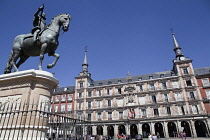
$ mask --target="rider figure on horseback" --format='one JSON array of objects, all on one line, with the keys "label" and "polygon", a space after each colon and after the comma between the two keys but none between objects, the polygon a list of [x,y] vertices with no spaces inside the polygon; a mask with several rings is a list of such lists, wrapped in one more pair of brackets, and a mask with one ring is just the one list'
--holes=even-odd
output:
[{"label": "rider figure on horseback", "polygon": [[[38,40],[38,36],[40,32],[46,28],[46,22],[45,24],[46,16],[44,12],[43,13],[44,7],[44,5],[43,5],[35,12],[34,16],[33,23],[34,28],[32,29],[32,33],[34,37],[34,41],[37,41]],[[40,16],[39,14],[40,12]]]}]

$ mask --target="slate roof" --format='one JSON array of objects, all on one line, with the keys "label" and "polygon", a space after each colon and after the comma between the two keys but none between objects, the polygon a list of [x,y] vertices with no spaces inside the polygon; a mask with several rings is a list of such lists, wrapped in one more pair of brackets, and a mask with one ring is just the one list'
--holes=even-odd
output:
[{"label": "slate roof", "polygon": [[205,67],[201,68],[198,68],[194,69],[195,75],[198,76],[209,74],[210,74],[210,67]]},{"label": "slate roof", "polygon": [[[165,72],[160,72],[148,74],[138,75],[134,76],[130,76],[126,77],[118,78],[103,80],[93,81],[93,83],[92,87],[95,86],[114,84],[119,84],[119,82],[122,83],[127,83],[128,81],[128,79],[132,79],[132,81],[139,81],[139,77],[140,78],[143,80],[149,80],[150,76],[152,76],[152,79],[156,79],[161,77],[161,75],[164,75],[164,77],[171,77],[173,72],[171,71],[163,71]],[[69,86],[65,87],[58,87],[54,93],[55,94],[61,94],[65,92],[66,93],[69,93],[75,91],[75,86]],[[194,69],[195,75],[198,76],[204,75],[206,74],[210,74],[210,67],[204,67],[202,68],[198,68]],[[65,88],[65,91],[64,90]]]},{"label": "slate roof", "polygon": [[148,74],[141,75],[131,76],[119,78],[117,78],[105,80],[94,81],[93,84],[93,86],[97,86],[102,84],[103,85],[114,84],[123,83],[127,83],[129,78],[130,79],[133,81],[139,81],[139,79],[144,80],[149,80],[149,79],[152,75],[152,79],[156,79],[161,77],[161,75],[164,75],[164,77],[171,77],[172,73],[172,71],[163,71],[165,72],[160,72]]},{"label": "slate roof", "polygon": [[60,87],[56,88],[54,93],[52,94],[61,94],[65,92],[66,93],[70,93],[75,91],[75,86],[68,86],[66,87]]}]

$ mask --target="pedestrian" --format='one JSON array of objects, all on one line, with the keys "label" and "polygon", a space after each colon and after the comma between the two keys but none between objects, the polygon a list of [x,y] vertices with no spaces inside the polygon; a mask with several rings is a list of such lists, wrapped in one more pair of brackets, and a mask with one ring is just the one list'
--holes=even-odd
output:
[{"label": "pedestrian", "polygon": [[179,133],[181,140],[183,140],[183,133],[181,132]]},{"label": "pedestrian", "polygon": [[157,139],[159,140],[160,139],[160,135],[158,131],[157,133]]},{"label": "pedestrian", "polygon": [[183,135],[184,140],[186,140],[186,134],[184,130]]},{"label": "pedestrian", "polygon": [[152,135],[150,133],[148,136],[148,140],[152,140]]},{"label": "pedestrian", "polygon": [[157,136],[154,134],[153,133],[152,140],[157,140]]}]

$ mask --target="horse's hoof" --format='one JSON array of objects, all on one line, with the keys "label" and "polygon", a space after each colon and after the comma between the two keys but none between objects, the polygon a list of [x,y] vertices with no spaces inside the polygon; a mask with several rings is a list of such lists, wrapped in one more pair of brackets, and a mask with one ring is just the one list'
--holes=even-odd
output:
[{"label": "horse's hoof", "polygon": [[52,64],[48,64],[47,67],[49,69],[50,69],[54,66]]}]

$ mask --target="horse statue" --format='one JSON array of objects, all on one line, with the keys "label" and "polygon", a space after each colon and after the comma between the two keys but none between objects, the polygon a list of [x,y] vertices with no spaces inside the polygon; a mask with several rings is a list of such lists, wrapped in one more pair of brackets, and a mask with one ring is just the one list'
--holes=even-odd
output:
[{"label": "horse statue", "polygon": [[[39,60],[38,70],[42,70],[42,62],[44,58],[44,54],[48,53],[48,56],[54,56],[55,58],[54,62],[52,64],[48,64],[47,67],[48,69],[54,67],[60,56],[55,51],[57,48],[59,43],[58,40],[59,35],[61,27],[62,27],[63,31],[67,32],[69,27],[69,23],[72,17],[68,14],[61,14],[54,17],[49,25],[48,24],[44,30],[40,32],[38,41],[34,41],[32,33],[19,35],[14,39],[14,43],[13,44],[11,53],[5,69],[3,74],[10,73],[11,73],[12,68],[14,68],[14,72],[18,71],[19,66],[25,62],[30,56],[40,56],[40,62]],[[16,65],[16,61],[19,59],[18,63]]]}]

